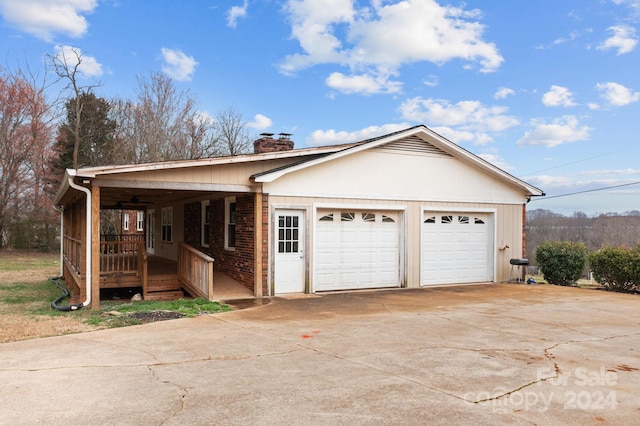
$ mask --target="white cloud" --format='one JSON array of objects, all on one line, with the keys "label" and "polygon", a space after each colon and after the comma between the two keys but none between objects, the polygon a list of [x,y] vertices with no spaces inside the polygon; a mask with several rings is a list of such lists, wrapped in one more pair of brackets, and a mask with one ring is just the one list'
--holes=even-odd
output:
[{"label": "white cloud", "polygon": [[640,0],[612,0],[614,4],[619,5],[626,5],[632,9],[630,19],[636,19],[639,15],[640,17]]},{"label": "white cloud", "polygon": [[600,92],[600,96],[613,106],[624,106],[636,102],[640,100],[640,92],[634,92],[628,88],[618,83],[612,82],[608,82],[604,83],[599,83],[594,87]]},{"label": "white cloud", "polygon": [[245,18],[247,14],[248,4],[248,0],[245,0],[241,6],[234,6],[229,9],[227,17],[227,26],[232,28],[236,28],[237,24],[237,20],[241,18]]},{"label": "white cloud", "polygon": [[450,141],[457,144],[466,143],[471,143],[477,146],[485,146],[490,144],[493,142],[493,138],[487,133],[479,131],[471,131],[461,130],[445,126],[429,126],[429,128]]},{"label": "white cloud", "polygon": [[589,134],[592,129],[586,126],[581,126],[575,116],[568,115],[554,119],[551,123],[546,123],[540,120],[533,120],[532,123],[534,130],[526,133],[516,144],[520,146],[532,146],[541,145],[549,147],[554,147],[563,144],[589,139]]},{"label": "white cloud", "polygon": [[495,100],[496,99],[504,99],[511,95],[515,94],[514,90],[506,87],[500,87],[496,92],[494,95]]},{"label": "white cloud", "polygon": [[570,33],[568,37],[564,37],[560,38],[554,40],[553,43],[555,45],[563,44],[574,40],[578,37],[578,33],[575,31],[570,32]]},{"label": "white cloud", "polygon": [[608,29],[613,35],[596,47],[600,50],[605,50],[616,49],[618,55],[629,53],[633,51],[638,42],[635,28],[624,25],[610,26]]},{"label": "white cloud", "polygon": [[572,98],[573,98],[573,94],[565,87],[560,86],[552,85],[549,91],[544,94],[542,98],[542,101],[545,106],[555,107],[559,106],[568,107],[574,106],[576,105]]},{"label": "white cloud", "polygon": [[398,124],[387,124],[380,126],[372,126],[352,132],[331,130],[315,130],[306,141],[309,146],[317,146],[332,145],[356,142],[399,131],[411,127],[406,123],[400,123]]},{"label": "white cloud", "polygon": [[441,126],[437,132],[448,138],[452,134],[451,140],[457,143],[465,141],[471,141],[477,145],[484,145],[494,140],[487,132],[498,132],[506,130],[519,124],[519,120],[512,116],[507,115],[508,108],[498,106],[488,107],[477,101],[461,101],[453,105],[448,100],[426,99],[417,97],[406,100],[401,104],[400,109],[403,119],[425,123],[429,126]]},{"label": "white cloud", "polygon": [[578,174],[582,175],[590,175],[602,177],[606,175],[636,175],[640,176],[640,169],[628,168],[624,169],[611,169],[591,170],[583,171]]},{"label": "white cloud", "polygon": [[262,114],[256,114],[253,121],[248,123],[247,124],[248,127],[253,128],[259,130],[263,130],[268,128],[272,126],[272,120],[264,115]]},{"label": "white cloud", "polygon": [[215,118],[213,115],[206,111],[201,110],[196,112],[196,117],[199,122],[211,125],[215,123]]},{"label": "white cloud", "polygon": [[[396,75],[402,65],[419,62],[429,62],[440,64],[456,59],[479,65],[481,72],[493,72],[504,62],[495,44],[483,41],[484,26],[479,22],[480,12],[451,6],[441,6],[434,0],[406,0],[392,3],[372,0],[370,7],[360,7],[352,0],[288,0],[285,8],[292,26],[292,37],[299,42],[303,52],[286,56],[279,68],[286,75],[319,64],[334,64],[349,67],[353,76],[361,80],[365,75],[369,76],[369,86],[381,76]],[[360,90],[352,90],[354,84],[363,84],[352,79],[341,78],[340,83],[345,84],[350,93],[364,93]],[[378,85],[382,92],[389,93],[389,86]],[[336,75],[326,81],[336,84]]]},{"label": "white cloud", "polygon": [[326,83],[329,87],[344,93],[350,94],[355,93],[359,93],[367,95],[379,93],[400,93],[402,88],[402,83],[389,80],[389,76],[385,75],[375,76],[364,74],[347,76],[338,72],[334,72],[326,79]]},{"label": "white cloud", "polygon": [[499,168],[506,171],[513,170],[514,168],[497,154],[489,153],[484,153],[482,154],[478,154],[478,156],[486,161]]},{"label": "white cloud", "polygon": [[55,34],[62,34],[76,38],[81,37],[87,31],[88,23],[83,15],[92,12],[98,5],[98,0],[0,0],[0,12],[7,23],[12,26],[45,41],[51,41]]},{"label": "white cloud", "polygon": [[176,81],[190,81],[198,63],[193,57],[187,55],[183,52],[179,50],[170,49],[162,47],[161,51],[163,60],[165,63],[162,67],[163,72]]},{"label": "white cloud", "polygon": [[429,87],[434,87],[438,86],[439,82],[438,76],[432,74],[428,76],[423,80],[423,84],[424,84]]},{"label": "white cloud", "polygon": [[537,176],[529,176],[525,177],[526,180],[537,187],[550,189],[551,188],[558,189],[575,187],[576,183],[575,179],[570,177],[562,176],[539,175]]},{"label": "white cloud", "polygon": [[78,67],[79,73],[83,76],[89,78],[101,76],[103,74],[102,65],[93,57],[83,54],[80,48],[65,45],[61,46],[57,45],[54,48],[57,60],[70,66],[75,66],[79,60],[81,61]]}]

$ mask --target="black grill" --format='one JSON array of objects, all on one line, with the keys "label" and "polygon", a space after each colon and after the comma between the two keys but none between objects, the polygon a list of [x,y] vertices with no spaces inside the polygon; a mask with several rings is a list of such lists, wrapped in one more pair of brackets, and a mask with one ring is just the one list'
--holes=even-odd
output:
[{"label": "black grill", "polygon": [[529,261],[528,259],[520,258],[513,258],[509,260],[511,265],[521,266],[525,266],[529,265]]}]

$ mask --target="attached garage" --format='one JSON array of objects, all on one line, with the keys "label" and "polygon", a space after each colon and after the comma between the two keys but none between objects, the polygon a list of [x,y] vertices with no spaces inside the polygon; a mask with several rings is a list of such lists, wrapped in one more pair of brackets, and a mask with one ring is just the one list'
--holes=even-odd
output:
[{"label": "attached garage", "polygon": [[493,252],[493,229],[494,215],[489,213],[463,212],[442,212],[424,211],[423,216],[421,238],[421,286],[431,285],[493,281],[493,267],[494,261]]},{"label": "attached garage", "polygon": [[400,286],[400,246],[401,236],[400,231],[401,213],[391,211],[376,211],[345,209],[324,210],[317,211],[315,229],[315,268],[314,291],[345,290],[396,287]]},{"label": "attached garage", "polygon": [[[297,161],[252,175],[253,181],[267,197],[263,204],[269,206],[269,239],[268,275],[270,294],[390,288],[508,281],[509,275],[509,258],[522,257],[526,204],[532,197],[544,195],[542,191],[511,175],[423,126],[416,127],[356,143],[335,146],[332,152],[328,147],[301,149]],[[297,209],[304,212],[300,234],[305,239],[301,253],[281,253],[281,235],[280,210]],[[286,255],[301,265],[293,274],[289,266],[279,261]],[[300,281],[291,288],[283,284],[292,276]]]}]

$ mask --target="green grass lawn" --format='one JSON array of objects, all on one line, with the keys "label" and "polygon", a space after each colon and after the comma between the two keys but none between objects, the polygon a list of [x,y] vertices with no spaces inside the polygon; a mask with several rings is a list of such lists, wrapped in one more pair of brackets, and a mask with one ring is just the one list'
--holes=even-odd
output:
[{"label": "green grass lawn", "polygon": [[[84,309],[68,312],[57,311],[51,308],[51,303],[64,293],[48,277],[55,275],[59,264],[59,259],[56,255],[29,252],[7,254],[0,251],[0,275],[5,278],[0,279],[0,314],[17,315],[36,319],[43,316],[72,316],[77,320],[91,325],[110,328],[180,317],[191,317],[204,314],[210,314],[233,310],[227,305],[199,298],[170,301],[101,301],[99,310]],[[21,279],[21,272],[38,275],[40,270],[44,279],[31,282]],[[69,299],[59,302],[59,305],[65,305]]]}]

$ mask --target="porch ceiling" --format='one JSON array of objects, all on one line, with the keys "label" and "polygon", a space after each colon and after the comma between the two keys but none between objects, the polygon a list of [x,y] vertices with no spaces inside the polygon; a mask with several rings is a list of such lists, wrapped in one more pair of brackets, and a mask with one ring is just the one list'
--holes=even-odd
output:
[{"label": "porch ceiling", "polygon": [[229,193],[217,192],[185,190],[149,189],[101,187],[101,209],[114,209],[143,210],[149,207],[159,205],[166,205],[174,202],[200,198],[206,195],[209,199],[213,199],[229,195]]}]

